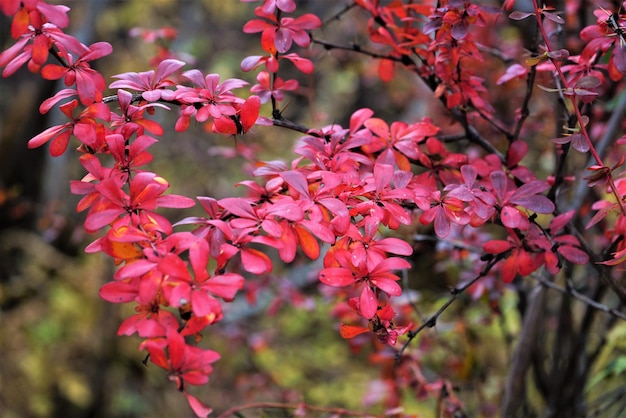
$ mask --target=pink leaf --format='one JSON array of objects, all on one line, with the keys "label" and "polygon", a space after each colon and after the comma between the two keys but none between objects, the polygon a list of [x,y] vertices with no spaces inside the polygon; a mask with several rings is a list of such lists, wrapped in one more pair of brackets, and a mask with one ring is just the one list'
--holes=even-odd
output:
[{"label": "pink leaf", "polygon": [[225,274],[213,277],[202,284],[202,287],[211,293],[226,300],[233,300],[238,290],[242,289],[244,285],[244,278],[238,274],[232,273],[225,273]]},{"label": "pink leaf", "polygon": [[125,282],[110,282],[103,285],[100,289],[99,294],[102,299],[108,302],[115,303],[125,303],[133,301],[136,299],[138,290],[136,285]]},{"label": "pink leaf", "polygon": [[509,149],[507,153],[507,166],[512,167],[516,166],[524,157],[528,151],[528,144],[523,141],[517,140],[510,144]]},{"label": "pink leaf", "polygon": [[509,228],[527,229],[529,225],[529,221],[523,214],[516,209],[510,206],[505,206],[501,212],[501,220],[503,225]]},{"label": "pink leaf", "polygon": [[376,314],[378,307],[378,301],[374,292],[370,286],[366,285],[363,289],[360,296],[359,301],[359,309],[361,313],[364,317],[368,319],[372,318]]},{"label": "pink leaf", "polygon": [[513,11],[509,16],[510,19],[515,20],[523,20],[529,17],[535,15],[532,13],[517,11]]},{"label": "pink leaf", "polygon": [[293,170],[289,171],[280,172],[280,176],[292,187],[299,193],[303,196],[308,197],[309,195],[308,182],[305,175],[298,171]]},{"label": "pink leaf", "polygon": [[566,260],[572,263],[582,265],[589,263],[589,257],[587,253],[578,248],[569,245],[565,245],[558,248],[558,253],[562,255]]},{"label": "pink leaf", "polygon": [[334,267],[330,267],[322,270],[319,275],[319,280],[323,283],[330,286],[337,287],[343,287],[355,283],[355,277],[352,271],[344,268]]},{"label": "pink leaf", "polygon": [[568,224],[575,214],[575,212],[573,209],[565,213],[559,215],[555,217],[550,221],[549,228],[552,233],[560,232],[564,227]]},{"label": "pink leaf", "polygon": [[269,273],[272,269],[272,263],[268,256],[263,253],[259,251],[254,249],[247,248],[241,250],[241,258],[244,269],[247,271],[254,274],[262,274]]},{"label": "pink leaf", "polygon": [[205,418],[212,413],[212,409],[204,404],[195,397],[191,395],[184,391],[184,393],[190,406],[197,417],[201,418]]},{"label": "pink leaf", "polygon": [[381,290],[392,296],[398,296],[402,294],[402,289],[398,283],[394,280],[386,277],[382,277],[371,280],[374,285]]}]

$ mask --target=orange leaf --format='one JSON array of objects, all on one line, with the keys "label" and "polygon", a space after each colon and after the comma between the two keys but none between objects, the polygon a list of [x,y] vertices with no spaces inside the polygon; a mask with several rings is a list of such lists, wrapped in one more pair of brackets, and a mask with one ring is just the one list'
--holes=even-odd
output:
[{"label": "orange leaf", "polygon": [[366,332],[370,332],[369,328],[359,326],[347,325],[342,323],[341,325],[340,323],[340,335],[345,339],[349,339]]}]

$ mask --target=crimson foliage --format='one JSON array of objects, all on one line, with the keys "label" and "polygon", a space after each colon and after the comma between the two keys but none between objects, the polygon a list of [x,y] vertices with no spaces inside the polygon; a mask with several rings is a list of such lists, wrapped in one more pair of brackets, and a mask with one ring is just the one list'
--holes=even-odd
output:
[{"label": "crimson foliage", "polygon": [[[137,313],[121,323],[118,335],[138,334],[151,362],[164,369],[198,416],[207,416],[212,409],[187,392],[187,385],[205,385],[220,354],[190,342],[224,317],[222,303],[232,301],[245,285],[245,274],[265,275],[273,270],[272,250],[286,263],[292,262],[299,251],[311,259],[324,258],[319,281],[338,290],[338,301],[348,305],[341,313],[341,335],[348,339],[368,332],[384,346],[396,346],[403,337],[406,342],[396,351],[398,368],[417,367],[404,352],[423,327],[433,327],[440,313],[463,291],[497,300],[503,285],[529,275],[551,283],[561,273],[570,281],[571,265],[589,265],[621,301],[626,302],[626,290],[610,269],[626,261],[626,186],[621,169],[623,158],[608,166],[604,141],[617,147],[625,142],[603,122],[603,110],[591,106],[621,83],[626,67],[625,38],[619,14],[596,10],[597,21],[579,33],[583,46],[578,56],[557,45],[556,30],[567,23],[556,10],[534,4],[533,12],[512,11],[515,1],[507,1],[501,9],[455,0],[439,1],[437,7],[406,1],[354,0],[346,9],[361,9],[369,15],[368,37],[382,48],[370,52],[357,45],[335,45],[316,38],[323,21],[312,13],[298,15],[295,0],[264,0],[242,31],[248,34],[260,33],[262,55],[245,57],[240,63],[243,71],[258,71],[255,85],[190,68],[174,56],[160,56],[154,70],[118,74],[109,86],[90,62],[114,52],[106,41],[86,46],[62,30],[68,26],[68,8],[38,0],[2,0],[2,13],[12,17],[11,33],[15,43],[0,54],[3,77],[9,77],[24,65],[47,80],[63,79],[66,87],[40,105],[41,114],[58,105],[69,122],[45,130],[28,141],[30,149],[49,143],[53,157],[65,153],[72,138],[78,142],[79,159],[88,174],[70,183],[72,192],[83,196],[76,210],[86,211],[85,230],[102,235],[87,247],[88,253],[103,252],[120,266],[111,281],[102,287],[99,296],[111,303],[135,303]],[[315,71],[315,62],[297,52],[299,46],[349,50],[377,61],[380,79],[390,81],[399,67],[418,76],[445,106],[461,135],[451,135],[431,119],[386,122],[368,108],[354,110],[348,126],[302,127],[284,118],[277,104],[300,87],[298,80],[279,78],[288,64],[306,75]],[[164,128],[150,116],[158,109],[178,111],[175,131],[184,132],[194,120],[225,136],[244,135],[255,125],[278,127],[302,132],[292,162],[257,162],[256,182],[244,181],[248,196],[219,199],[166,194],[168,181],[145,168]],[[440,242],[462,242],[470,251],[455,255],[473,261],[473,266],[442,310],[415,327],[416,318],[403,307],[399,272],[409,269],[415,243],[383,234],[417,223]],[[557,164],[549,176],[533,172],[522,163],[529,150],[526,125],[535,79],[542,73],[554,84],[543,88],[560,97],[566,125],[546,146],[554,147]],[[543,38],[526,62],[483,43],[487,27],[506,24],[507,19],[531,21]],[[495,84],[503,86],[525,78],[527,92],[510,123],[497,120],[493,94],[476,71],[492,54],[508,63]],[[603,193],[601,200],[563,199],[566,181],[564,166],[574,151],[591,155],[588,183]],[[186,209],[198,201],[206,213],[204,217],[187,217],[174,224],[158,212],[160,208]],[[451,387],[444,379],[422,385],[422,391],[439,394]],[[448,393],[445,410],[451,414],[462,409],[460,400]],[[462,152],[453,145],[458,140],[471,145]],[[410,383],[400,378],[393,382],[397,390]],[[179,225],[192,225],[190,232],[175,232]],[[270,102],[270,115],[262,116],[261,107]]]}]

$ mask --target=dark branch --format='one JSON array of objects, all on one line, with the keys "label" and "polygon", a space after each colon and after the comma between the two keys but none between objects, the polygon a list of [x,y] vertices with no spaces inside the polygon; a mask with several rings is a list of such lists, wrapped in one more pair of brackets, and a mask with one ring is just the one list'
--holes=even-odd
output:
[{"label": "dark branch", "polygon": [[579,292],[572,286],[565,288],[543,278],[539,276],[532,276],[544,286],[551,289],[559,292],[563,294],[569,295],[595,309],[603,312],[607,314],[626,321],[626,315],[620,311],[609,307],[599,302],[598,302]]},{"label": "dark branch", "polygon": [[450,290],[451,295],[445,303],[434,313],[424,320],[422,324],[417,328],[408,333],[408,339],[397,353],[396,356],[396,365],[398,364],[404,352],[416,336],[426,328],[431,328],[435,326],[438,319],[456,299],[466,291],[470,287],[479,280],[488,274],[495,264],[499,261],[499,257],[494,257],[486,264],[478,275],[469,281],[458,287],[456,287]]}]

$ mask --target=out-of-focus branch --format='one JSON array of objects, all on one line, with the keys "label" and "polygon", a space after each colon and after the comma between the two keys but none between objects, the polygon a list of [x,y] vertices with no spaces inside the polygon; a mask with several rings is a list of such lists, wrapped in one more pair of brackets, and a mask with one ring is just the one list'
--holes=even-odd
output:
[{"label": "out-of-focus branch", "polygon": [[254,409],[271,409],[294,410],[300,410],[331,414],[331,415],[340,417],[345,416],[351,416],[365,418],[382,418],[384,415],[378,415],[368,414],[361,411],[354,411],[341,408],[321,407],[316,406],[303,403],[289,403],[267,402],[257,402],[231,408],[218,416],[217,418],[227,418],[233,416],[243,416],[239,413],[242,411]]},{"label": "out-of-focus branch", "polygon": [[416,336],[426,328],[433,328],[436,324],[438,319],[456,299],[481,278],[487,275],[493,267],[499,261],[499,257],[494,257],[486,264],[478,275],[469,281],[458,287],[456,287],[450,291],[451,295],[446,302],[444,302],[438,310],[423,321],[423,323],[417,328],[408,333],[408,339],[396,354],[396,364],[397,364],[405,351]]},{"label": "out-of-focus branch", "polygon": [[598,302],[579,292],[571,286],[565,288],[547,280],[539,275],[532,275],[532,277],[539,281],[542,285],[546,287],[564,294],[569,295],[595,309],[603,312],[607,314],[626,321],[626,314],[618,310],[609,307],[599,302]]},{"label": "out-of-focus branch", "polygon": [[519,337],[517,345],[513,355],[513,362],[510,368],[505,385],[503,401],[501,407],[501,417],[515,417],[521,406],[525,398],[525,380],[526,374],[531,365],[532,353],[535,345],[538,340],[539,332],[543,323],[541,319],[543,315],[545,306],[545,297],[548,289],[542,285],[538,285],[531,292],[529,296],[529,304],[526,310],[521,331]]},{"label": "out-of-focus branch", "polygon": [[[605,156],[610,144],[617,139],[617,134],[623,121],[626,110],[626,93],[622,93],[616,106],[612,113],[607,125],[606,131],[600,140],[597,142],[596,147],[598,153],[601,157]],[[573,198],[568,208],[578,210],[582,205],[589,190],[587,182],[583,181],[579,181],[577,185]],[[594,157],[590,157],[586,167],[589,167],[595,163]]]}]

